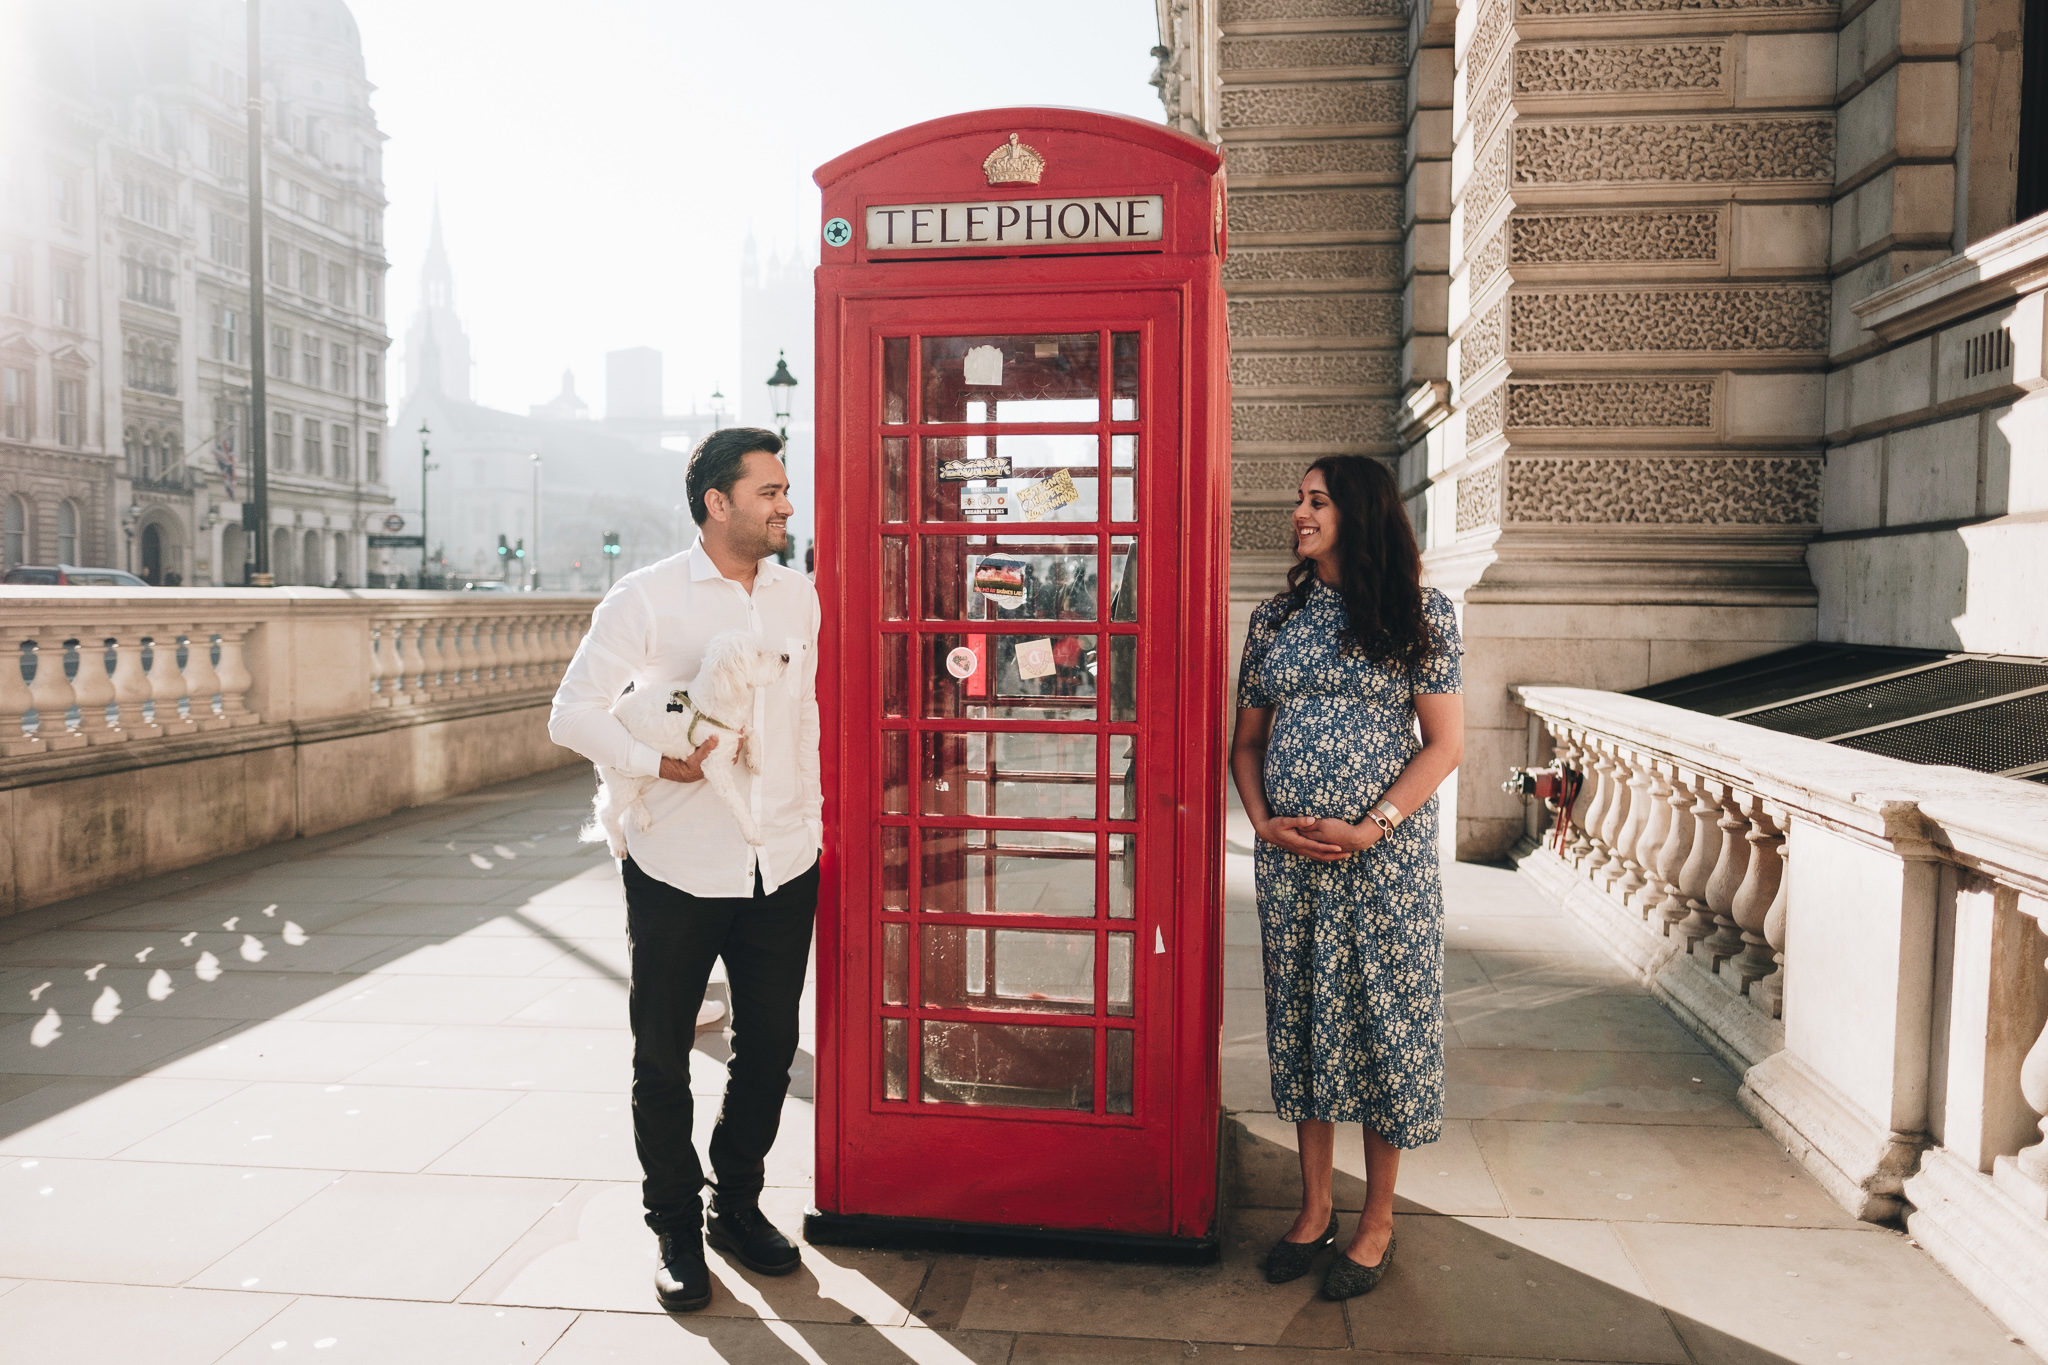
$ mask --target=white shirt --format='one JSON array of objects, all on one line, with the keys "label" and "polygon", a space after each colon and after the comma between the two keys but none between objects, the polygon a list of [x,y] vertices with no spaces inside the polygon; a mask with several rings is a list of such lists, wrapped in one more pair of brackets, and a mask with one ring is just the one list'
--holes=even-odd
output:
[{"label": "white shirt", "polygon": [[[809,869],[823,845],[820,734],[816,687],[819,598],[805,574],[762,560],[752,592],[721,574],[699,540],[689,550],[624,576],[601,601],[555,695],[549,723],[550,738],[601,765],[639,776],[658,776],[661,756],[654,746],[634,739],[609,709],[628,686],[670,686],[693,680],[712,637],[735,628],[759,634],[768,646],[790,654],[790,665],[780,682],[757,690],[744,743],[761,761],[758,776],[742,761],[734,772],[766,840],[758,852],[762,890],[770,892]],[[696,897],[745,898],[753,896],[757,850],[746,842],[726,805],[702,782],[656,782],[644,797],[652,817],[648,829],[628,831],[628,854],[646,874]]]}]

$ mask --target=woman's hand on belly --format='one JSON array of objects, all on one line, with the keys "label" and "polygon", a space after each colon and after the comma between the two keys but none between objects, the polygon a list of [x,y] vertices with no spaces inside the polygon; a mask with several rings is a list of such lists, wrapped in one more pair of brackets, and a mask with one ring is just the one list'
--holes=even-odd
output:
[{"label": "woman's hand on belly", "polygon": [[1256,826],[1257,836],[1283,850],[1320,862],[1334,862],[1350,856],[1351,850],[1326,842],[1312,832],[1319,825],[1339,823],[1331,821],[1320,821],[1308,816],[1272,816]]}]

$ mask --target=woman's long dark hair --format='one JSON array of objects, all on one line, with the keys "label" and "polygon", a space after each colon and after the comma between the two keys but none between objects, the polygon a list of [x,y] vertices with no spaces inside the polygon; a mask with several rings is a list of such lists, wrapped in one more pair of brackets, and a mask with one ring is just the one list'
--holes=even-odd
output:
[{"label": "woman's long dark hair", "polygon": [[[1420,551],[1392,472],[1385,462],[1366,456],[1344,455],[1316,459],[1307,472],[1321,472],[1337,514],[1338,592],[1348,616],[1344,653],[1404,666],[1417,665],[1431,644],[1431,633],[1423,608]],[[1285,615],[1305,605],[1318,572],[1315,561],[1301,557],[1289,571]]]}]

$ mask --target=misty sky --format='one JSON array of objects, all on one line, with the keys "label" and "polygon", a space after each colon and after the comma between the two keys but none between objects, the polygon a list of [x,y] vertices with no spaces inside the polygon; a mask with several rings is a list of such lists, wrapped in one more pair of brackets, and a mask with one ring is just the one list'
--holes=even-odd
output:
[{"label": "misty sky", "polygon": [[1149,50],[1157,41],[1153,0],[1042,0],[1024,7],[931,1],[579,0],[353,0],[386,147],[390,328],[399,346],[411,318],[436,186],[456,277],[456,301],[473,342],[477,399],[518,412],[553,395],[564,366],[575,368],[580,394],[601,414],[604,351],[646,344],[664,350],[669,407],[764,377],[735,374],[739,250],[750,225],[763,243],[791,250],[818,230],[812,169],[842,151],[899,126],[973,108],[1030,104],[1078,105],[1160,120]]}]

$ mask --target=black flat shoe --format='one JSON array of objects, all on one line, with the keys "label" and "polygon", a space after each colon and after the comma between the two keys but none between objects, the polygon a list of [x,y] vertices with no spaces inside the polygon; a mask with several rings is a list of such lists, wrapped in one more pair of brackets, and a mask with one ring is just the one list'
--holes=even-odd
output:
[{"label": "black flat shoe", "polygon": [[754,1203],[724,1209],[714,1200],[706,1238],[711,1247],[730,1254],[748,1269],[767,1275],[785,1275],[799,1268],[800,1256],[797,1246],[772,1225]]},{"label": "black flat shoe", "polygon": [[657,1299],[664,1310],[676,1313],[697,1311],[708,1305],[712,1296],[711,1283],[701,1235],[694,1228],[688,1233],[659,1234],[659,1262],[655,1276]]},{"label": "black flat shoe", "polygon": [[1317,1240],[1306,1243],[1297,1243],[1283,1238],[1275,1243],[1261,1263],[1261,1267],[1269,1283],[1278,1284],[1288,1282],[1308,1272],[1317,1253],[1334,1244],[1338,1226],[1336,1215],[1333,1211],[1328,1227]]},{"label": "black flat shoe", "polygon": [[1372,1266],[1364,1266],[1340,1252],[1326,1274],[1321,1291],[1322,1297],[1329,1300],[1343,1300],[1365,1294],[1375,1288],[1390,1266],[1394,1256],[1395,1240],[1392,1234],[1379,1262]]}]

